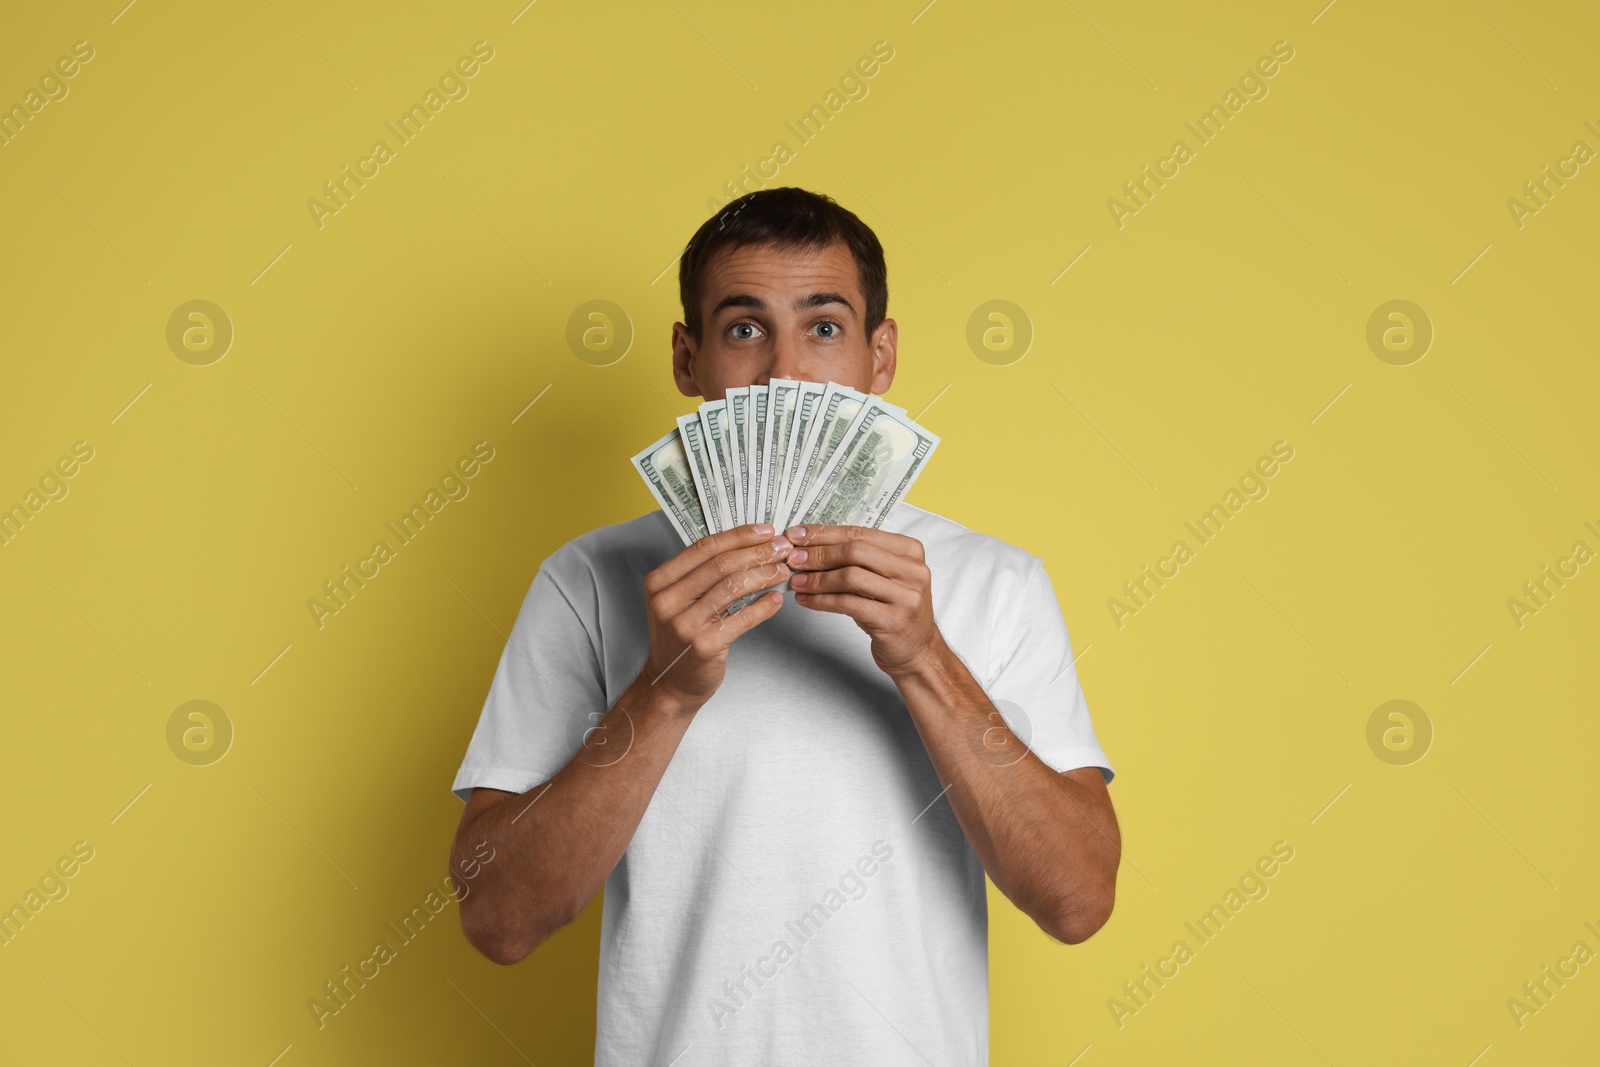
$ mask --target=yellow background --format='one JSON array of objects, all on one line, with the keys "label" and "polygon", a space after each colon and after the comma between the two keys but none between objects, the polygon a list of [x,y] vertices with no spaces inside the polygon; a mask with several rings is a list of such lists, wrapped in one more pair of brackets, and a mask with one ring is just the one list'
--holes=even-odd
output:
[{"label": "yellow background", "polygon": [[[582,1063],[590,1056],[600,903],[515,969],[496,968],[463,942],[451,908],[320,1032],[305,1004],[442,879],[460,803],[448,793],[508,630],[541,558],[571,537],[653,507],[627,458],[695,405],[671,386],[667,340],[678,311],[674,259],[726,182],[788,140],[795,154],[774,182],[829,192],[875,228],[886,246],[902,366],[890,395],[944,438],[912,501],[1042,555],[1057,586],[1098,733],[1113,762],[1126,849],[1115,916],[1084,946],[1056,945],[991,890],[994,1063],[1547,1064],[1594,1062],[1600,964],[1591,962],[1519,1030],[1505,1002],[1600,923],[1594,699],[1600,568],[1592,562],[1519,630],[1505,603],[1599,524],[1594,317],[1600,164],[1591,163],[1520,229],[1505,202],[1600,124],[1593,7],[1510,3],[1133,5],[635,3],[616,9],[551,1],[344,8],[293,0],[227,5],[110,2],[13,7],[0,38],[0,104],[20,99],[80,39],[96,55],[0,154],[5,253],[0,264],[0,505],[18,502],[77,440],[96,455],[0,554],[4,612],[1,903],[10,904],[81,839],[96,855],[0,954],[0,1061],[102,1064]],[[496,456],[422,535],[319,631],[305,604],[480,439]],[[1105,604],[1281,439],[1296,456],[1142,611],[1118,628]],[[306,204],[480,39],[495,57],[343,210],[317,227]],[[1105,205],[1281,39],[1295,58],[1121,229]],[[1281,839],[1295,859],[1121,1029],[1106,1006]],[[1424,359],[1394,367],[1367,348],[1368,316],[1393,298],[1420,304],[1437,333]],[[220,305],[237,333],[224,359],[194,367],[167,347],[167,319],[194,298]],[[195,698],[220,705],[236,733],[219,763],[188,766],[167,746],[168,717]],[[1435,733],[1420,762],[1390,766],[1367,747],[1368,717],[1393,698],[1420,705]],[[1024,358],[997,367],[968,349],[967,319],[994,298],[1020,305],[1036,333]],[[637,335],[621,360],[580,360],[565,341],[572,310],[600,298],[624,308]],[[895,54],[810,145],[785,130],[881,39]]]}]

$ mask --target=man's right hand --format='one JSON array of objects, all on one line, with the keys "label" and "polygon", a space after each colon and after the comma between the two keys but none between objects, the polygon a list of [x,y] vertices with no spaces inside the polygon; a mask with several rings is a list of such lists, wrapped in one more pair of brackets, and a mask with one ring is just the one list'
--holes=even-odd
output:
[{"label": "man's right hand", "polygon": [[768,592],[729,617],[727,607],[744,596],[784,582],[792,572],[784,562],[792,546],[767,523],[743,525],[699,539],[650,572],[645,579],[650,649],[641,677],[695,709],[711,698],[724,678],[729,647],[736,638],[777,613],[783,599],[781,591]]},{"label": "man's right hand", "polygon": [[595,761],[590,738],[556,775],[521,794],[493,788],[475,788],[463,813],[452,849],[452,867],[468,871],[475,849],[484,843],[497,850],[494,863],[482,863],[470,896],[461,899],[461,923],[468,941],[496,963],[509,965],[525,957],[551,933],[574,920],[597,894],[623,855],[693,715],[721,686],[730,644],[779,610],[783,594],[769,591],[728,617],[724,612],[734,601],[785,581],[790,545],[767,524],[748,524],[702,538],[646,575],[650,650],[644,667],[596,728],[626,732],[623,756]]}]

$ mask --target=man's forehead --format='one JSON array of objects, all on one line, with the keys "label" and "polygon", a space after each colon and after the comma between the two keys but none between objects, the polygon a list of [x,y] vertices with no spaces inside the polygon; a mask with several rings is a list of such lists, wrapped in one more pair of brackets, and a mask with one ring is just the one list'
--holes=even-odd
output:
[{"label": "man's forehead", "polygon": [[861,301],[858,271],[853,257],[842,241],[822,248],[786,247],[773,244],[747,244],[724,249],[715,256],[707,271],[705,297],[715,308],[728,296],[743,293],[765,296],[802,297],[815,292],[834,292],[845,296],[853,306]]}]

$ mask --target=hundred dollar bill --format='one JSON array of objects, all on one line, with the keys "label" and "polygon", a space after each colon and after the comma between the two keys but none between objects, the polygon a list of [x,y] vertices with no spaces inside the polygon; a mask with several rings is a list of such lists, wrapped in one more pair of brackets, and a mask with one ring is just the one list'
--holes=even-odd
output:
[{"label": "hundred dollar bill", "polygon": [[698,412],[703,426],[714,469],[729,513],[731,526],[740,525],[742,511],[735,475],[736,459],[727,399],[701,403]]},{"label": "hundred dollar bill", "polygon": [[801,474],[802,446],[820,407],[821,400],[826,390],[826,383],[801,381],[794,403],[795,408],[786,443],[778,454],[781,466],[777,474],[778,484],[774,499],[773,523],[776,529],[785,529],[791,524],[783,521],[789,510],[788,503],[793,487],[798,484]]},{"label": "hundred dollar bill", "polygon": [[765,430],[765,444],[760,482],[760,521],[774,522],[781,469],[781,454],[793,422],[794,411],[800,385],[800,381],[784,379],[769,379],[768,421]]},{"label": "hundred dollar bill", "polygon": [[752,479],[752,457],[749,448],[750,390],[749,386],[727,389],[726,394],[729,416],[729,424],[735,456],[733,470],[739,503],[739,524],[751,523],[750,506]]},{"label": "hundred dollar bill", "polygon": [[689,462],[679,432],[675,429],[633,456],[632,463],[686,545],[692,544],[709,533]]},{"label": "hundred dollar bill", "polygon": [[876,397],[870,396],[805,500],[801,501],[790,524],[863,525],[878,528],[917,478],[941,440],[904,414]]},{"label": "hundred dollar bill", "polygon": [[799,502],[805,499],[811,486],[845,436],[868,396],[844,384],[828,382],[817,412],[807,432],[807,438],[801,447],[798,483],[787,488],[785,500],[780,506],[785,528],[793,523],[787,520]]},{"label": "hundred dollar bill", "polygon": [[722,495],[720,479],[713,465],[712,449],[706,438],[704,427],[698,413],[691,413],[677,418],[678,432],[681,436],[690,471],[701,503],[704,519],[710,531],[715,532],[730,529],[735,525]]},{"label": "hundred dollar bill", "polygon": [[770,394],[769,385],[751,385],[750,390],[750,412],[748,422],[746,455],[750,457],[748,462],[749,480],[746,487],[747,497],[747,522],[760,522],[767,521],[762,512],[761,501],[761,486],[766,454],[765,428],[767,423]]}]

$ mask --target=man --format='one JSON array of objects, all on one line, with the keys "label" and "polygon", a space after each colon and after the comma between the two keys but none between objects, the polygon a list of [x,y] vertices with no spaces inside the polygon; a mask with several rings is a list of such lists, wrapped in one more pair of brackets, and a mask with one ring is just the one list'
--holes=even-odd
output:
[{"label": "man", "polygon": [[[1120,837],[1106,786],[1113,773],[1091,726],[1062,615],[1039,557],[902,501],[882,528],[739,526],[684,547],[660,510],[577,537],[543,561],[522,606],[453,789],[466,803],[451,859],[464,864],[484,841],[495,849],[460,909],[465,936],[492,961],[514,964],[579,913],[604,885],[595,1064],[691,1067],[716,1064],[985,1064],[988,1054],[986,876],[1055,939],[1078,944],[1102,926],[1112,910]],[[880,241],[856,216],[822,195],[780,187],[742,196],[699,228],[679,264],[684,322],[673,325],[673,374],[683,395],[719,400],[728,389],[780,378],[837,382],[882,395],[896,373],[897,323],[887,317],[886,269]],[[728,604],[792,576],[793,604],[775,589],[729,616]]]}]

